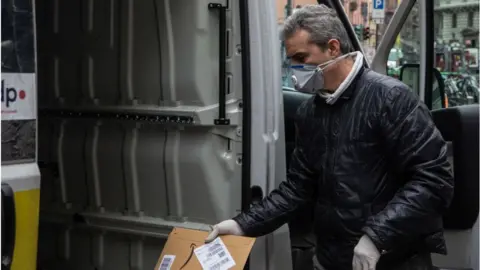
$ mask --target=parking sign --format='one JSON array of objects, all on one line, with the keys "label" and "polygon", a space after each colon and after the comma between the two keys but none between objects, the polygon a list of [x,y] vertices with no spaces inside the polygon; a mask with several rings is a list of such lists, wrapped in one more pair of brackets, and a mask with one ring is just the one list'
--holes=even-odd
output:
[{"label": "parking sign", "polygon": [[382,9],[383,11],[384,7],[384,0],[375,0],[374,3],[374,9]]},{"label": "parking sign", "polygon": [[385,16],[384,1],[385,0],[373,0],[373,6],[372,15],[372,19],[378,24],[384,23],[383,22]]}]

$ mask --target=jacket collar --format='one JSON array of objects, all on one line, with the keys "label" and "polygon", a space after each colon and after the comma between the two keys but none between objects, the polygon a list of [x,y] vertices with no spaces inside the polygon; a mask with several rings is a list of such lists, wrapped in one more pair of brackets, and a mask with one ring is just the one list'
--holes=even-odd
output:
[{"label": "jacket collar", "polygon": [[[339,99],[344,100],[348,100],[352,98],[356,88],[357,88],[358,81],[359,81],[366,68],[363,65],[362,67],[358,72],[351,83],[348,87],[342,94]],[[317,94],[315,96],[315,103],[325,103],[325,99],[324,98]]]}]

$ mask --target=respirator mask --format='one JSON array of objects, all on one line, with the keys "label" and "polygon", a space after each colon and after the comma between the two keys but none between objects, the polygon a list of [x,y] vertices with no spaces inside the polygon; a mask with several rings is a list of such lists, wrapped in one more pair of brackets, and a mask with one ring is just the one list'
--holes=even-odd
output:
[{"label": "respirator mask", "polygon": [[[321,96],[325,98],[328,104],[333,104],[349,85],[353,79],[361,69],[363,65],[363,54],[360,52],[351,52],[353,53],[346,54],[334,59],[330,60],[325,63],[318,65],[308,65],[310,64],[294,65],[290,66],[293,74],[292,79],[295,89],[300,92],[313,94],[317,93]],[[319,91],[324,90],[324,70],[329,66],[347,57],[355,57],[355,62],[351,71],[347,77],[333,94],[327,94]]]}]

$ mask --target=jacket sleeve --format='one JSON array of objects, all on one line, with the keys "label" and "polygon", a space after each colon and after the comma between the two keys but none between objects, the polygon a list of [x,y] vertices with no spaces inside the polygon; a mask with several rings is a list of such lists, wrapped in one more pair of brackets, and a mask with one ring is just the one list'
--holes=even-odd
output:
[{"label": "jacket sleeve", "polygon": [[392,89],[387,96],[380,117],[381,128],[389,161],[395,171],[404,177],[405,182],[385,208],[377,214],[368,219],[363,230],[372,240],[382,253],[388,252],[394,248],[396,244],[405,243],[420,237],[424,237],[441,230],[441,218],[449,206],[453,197],[453,178],[450,165],[447,159],[447,145],[434,123],[428,109],[406,86]]},{"label": "jacket sleeve", "polygon": [[296,142],[286,180],[280,184],[278,188],[274,190],[260,202],[254,205],[248,210],[233,218],[240,226],[246,235],[254,237],[266,235],[272,232],[284,224],[303,206],[313,201],[314,194],[317,184],[314,171],[306,157],[304,149],[307,147],[304,142],[297,121],[296,128]]}]

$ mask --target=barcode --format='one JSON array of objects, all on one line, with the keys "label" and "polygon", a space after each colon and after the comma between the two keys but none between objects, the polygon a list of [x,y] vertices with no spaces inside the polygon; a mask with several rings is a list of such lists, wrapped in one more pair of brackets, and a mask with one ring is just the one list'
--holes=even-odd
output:
[{"label": "barcode", "polygon": [[211,257],[219,252],[220,252],[224,249],[223,248],[222,246],[218,244],[218,245],[213,246],[208,249],[209,253],[208,253],[207,257]]},{"label": "barcode", "polygon": [[172,259],[168,258],[164,260],[161,265],[161,269],[163,267],[168,267],[170,264],[171,260]]},{"label": "barcode", "polygon": [[211,270],[220,269],[221,266],[226,264],[230,262],[230,260],[228,257],[224,259],[223,260],[216,264],[211,266],[210,269]]},{"label": "barcode", "polygon": [[169,270],[173,262],[174,258],[175,257],[171,256],[166,255],[163,259],[159,268],[159,270]]},{"label": "barcode", "polygon": [[207,251],[211,252],[215,250],[216,249],[221,248],[221,247],[220,243],[216,243],[207,249],[209,250]]}]

